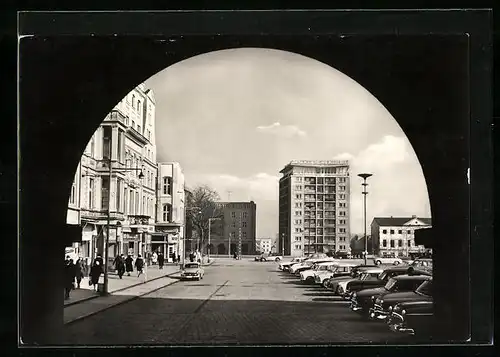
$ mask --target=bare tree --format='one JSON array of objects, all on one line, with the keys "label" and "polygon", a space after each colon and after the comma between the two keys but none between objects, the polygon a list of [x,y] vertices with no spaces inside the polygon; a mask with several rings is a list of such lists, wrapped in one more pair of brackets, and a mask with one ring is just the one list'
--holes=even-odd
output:
[{"label": "bare tree", "polygon": [[206,185],[202,185],[193,189],[188,197],[187,204],[187,217],[191,222],[193,227],[196,231],[199,239],[199,248],[204,247],[206,239],[208,238],[208,232],[209,218],[223,218],[223,210],[219,204],[220,196],[215,190]]}]

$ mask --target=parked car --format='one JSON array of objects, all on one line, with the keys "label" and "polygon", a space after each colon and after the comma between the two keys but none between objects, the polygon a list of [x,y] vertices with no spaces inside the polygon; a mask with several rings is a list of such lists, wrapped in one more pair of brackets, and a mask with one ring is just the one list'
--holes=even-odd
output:
[{"label": "parked car", "polygon": [[181,279],[184,280],[190,279],[194,279],[198,280],[203,279],[204,275],[204,270],[199,262],[189,262],[185,263],[184,267],[181,273]]},{"label": "parked car", "polygon": [[351,259],[352,257],[352,255],[351,254],[347,252],[338,251],[334,253],[333,254],[332,256],[337,259]]},{"label": "parked car", "polygon": [[334,260],[331,258],[320,258],[322,259],[318,259],[304,260],[302,263],[292,266],[289,271],[293,274],[299,276],[300,272],[306,270],[311,269],[314,264],[319,263],[327,262],[331,262]]},{"label": "parked car", "polygon": [[328,271],[328,270],[333,268],[334,267],[334,263],[335,262],[332,261],[328,262],[318,263],[314,264],[312,268],[308,270],[304,270],[300,272],[300,280],[303,282],[310,283],[314,283],[314,275],[316,272],[323,271]]},{"label": "parked car", "polygon": [[373,259],[375,264],[378,265],[385,264],[389,264],[396,265],[403,264],[403,262],[400,258],[396,257],[374,257]]},{"label": "parked car", "polygon": [[424,270],[432,272],[433,266],[433,262],[431,258],[417,258],[409,265],[416,269]]},{"label": "parked car", "polygon": [[426,300],[409,301],[396,304],[392,310],[387,320],[387,324],[392,331],[413,335],[423,335],[427,336],[432,335],[434,326],[433,301]]},{"label": "parked car", "polygon": [[425,281],[432,279],[429,275],[399,275],[390,278],[384,286],[361,290],[353,293],[350,306],[351,310],[362,314],[368,316],[370,310],[373,306],[374,300],[379,297],[384,298],[382,297],[390,293],[409,291],[414,291]]},{"label": "parked car", "polygon": [[407,292],[400,292],[390,293],[380,297],[375,298],[373,308],[370,309],[370,318],[384,320],[390,315],[394,306],[398,303],[414,301],[433,301],[432,292],[432,279],[429,279],[421,284],[415,291]]},{"label": "parked car", "polygon": [[306,259],[305,257],[296,257],[291,260],[292,261],[284,262],[279,263],[278,268],[283,271],[288,271],[289,269],[293,264],[300,263]]},{"label": "parked car", "polygon": [[383,271],[381,268],[370,268],[363,272],[355,278],[341,281],[337,283],[337,287],[333,289],[335,295],[337,295],[341,296],[345,298],[345,293],[347,288],[347,284],[352,281],[354,280],[358,280],[362,281],[367,280],[373,280],[378,279],[379,274]]},{"label": "parked car", "polygon": [[335,284],[335,289],[337,283],[344,280],[349,280],[357,277],[363,272],[370,269],[375,268],[379,268],[375,265],[357,265],[351,268],[351,273],[348,275],[342,275],[337,277],[333,277],[327,280],[325,284],[322,285],[327,289],[333,291]]},{"label": "parked car", "polygon": [[350,299],[352,293],[365,289],[380,287],[384,286],[390,278],[395,276],[402,275],[426,275],[431,276],[432,274],[426,271],[422,270],[416,270],[410,267],[406,266],[395,266],[386,269],[379,275],[378,279],[372,279],[361,281],[354,281],[350,282],[347,286],[346,293]]},{"label": "parked car", "polygon": [[260,256],[256,256],[253,260],[263,262],[268,261],[273,261],[278,262],[282,260],[283,258],[283,256],[271,253],[269,254],[261,254]]},{"label": "parked car", "polygon": [[316,284],[320,284],[326,287],[326,284],[329,279],[344,276],[350,276],[352,269],[355,265],[354,263],[344,262],[340,263],[336,261],[329,269],[325,270],[316,271],[314,274],[314,281]]}]

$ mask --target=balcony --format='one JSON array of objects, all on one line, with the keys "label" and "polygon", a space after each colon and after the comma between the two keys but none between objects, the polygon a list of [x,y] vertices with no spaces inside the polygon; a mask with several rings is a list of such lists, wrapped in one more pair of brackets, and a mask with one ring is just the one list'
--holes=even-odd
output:
[{"label": "balcony", "polygon": [[[95,210],[81,209],[81,218],[85,219],[98,220],[107,220],[108,216],[107,211],[103,210],[99,211],[100,210]],[[110,219],[113,220],[117,220],[121,221],[124,220],[124,214],[119,212],[110,212]]]},{"label": "balcony", "polygon": [[116,121],[120,122],[125,125],[129,124],[127,123],[128,119],[122,112],[115,109],[116,110],[111,111],[105,119],[105,121]]},{"label": "balcony", "polygon": [[146,215],[129,215],[128,218],[130,227],[131,226],[138,226],[149,225],[153,223],[153,220],[150,216]]}]

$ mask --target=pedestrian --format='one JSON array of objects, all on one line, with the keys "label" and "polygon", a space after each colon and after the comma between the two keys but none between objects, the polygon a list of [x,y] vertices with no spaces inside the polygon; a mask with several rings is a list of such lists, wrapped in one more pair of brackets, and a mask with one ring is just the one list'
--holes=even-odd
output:
[{"label": "pedestrian", "polygon": [[93,286],[93,290],[96,291],[98,290],[98,284],[100,276],[102,272],[102,267],[101,260],[100,260],[96,258],[94,261],[90,270],[89,281],[89,285]]},{"label": "pedestrian", "polygon": [[235,251],[233,254],[233,258],[236,259],[237,259],[237,254]]},{"label": "pedestrian", "polygon": [[201,263],[201,254],[199,250],[197,250],[196,253],[196,261],[199,263]]},{"label": "pedestrian", "polygon": [[146,254],[146,260],[149,266],[151,263],[151,259],[152,257],[151,252],[148,251]]},{"label": "pedestrian", "polygon": [[139,254],[135,262],[135,266],[137,269],[138,273],[137,277],[139,277],[144,271],[144,260],[141,256],[140,254]]},{"label": "pedestrian", "polygon": [[180,254],[177,254],[177,262],[180,262],[181,258],[180,259]]},{"label": "pedestrian", "polygon": [[152,257],[152,264],[154,265],[158,264],[157,263],[158,256],[156,252],[153,252]]},{"label": "pedestrian", "polygon": [[128,276],[130,276],[131,272],[133,272],[133,264],[134,262],[132,256],[129,254],[125,260],[125,265],[126,271]]},{"label": "pedestrian", "polygon": [[81,280],[82,280],[86,273],[85,268],[84,262],[80,257],[77,260],[76,264],[75,262],[75,272],[76,276],[77,288],[80,289]]},{"label": "pedestrian", "polygon": [[64,285],[65,291],[65,299],[69,299],[71,290],[74,289],[75,273],[75,264],[74,266],[73,262],[72,258],[71,260],[69,255],[66,256],[64,273],[65,277]]},{"label": "pedestrian", "polygon": [[158,255],[158,259],[159,269],[163,269],[164,261],[164,256],[162,252],[161,251]]},{"label": "pedestrian", "polygon": [[195,256],[193,252],[190,252],[189,256],[190,262],[194,262]]},{"label": "pedestrian", "polygon": [[115,269],[117,272],[120,279],[122,279],[123,276],[125,272],[125,268],[124,255],[122,254],[118,256],[117,256],[114,261]]}]

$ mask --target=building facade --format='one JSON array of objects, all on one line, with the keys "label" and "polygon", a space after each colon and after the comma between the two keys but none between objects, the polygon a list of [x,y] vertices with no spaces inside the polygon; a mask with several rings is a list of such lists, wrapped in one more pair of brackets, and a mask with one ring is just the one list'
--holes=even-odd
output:
[{"label": "building facade", "polygon": [[108,255],[111,261],[118,254],[142,254],[148,249],[147,245],[154,228],[156,197],[155,183],[156,179],[155,112],[155,101],[152,91],[141,84],[129,93],[107,115],[100,126],[93,134],[83,154],[76,173],[69,199],[67,224],[78,224],[82,226],[82,242],[73,245],[78,255],[90,261],[98,254],[103,254],[107,231],[108,214],[110,219]]},{"label": "building facade", "polygon": [[324,160],[302,160],[289,162],[280,172],[282,176],[279,182],[279,230],[278,251],[290,256],[301,256],[305,254],[333,252],[350,252],[350,188],[349,165],[348,161]]},{"label": "building facade", "polygon": [[222,255],[226,254],[230,255],[236,253],[244,255],[255,254],[256,244],[256,205],[254,201],[248,202],[220,202],[219,204],[223,212],[223,219],[213,221],[211,226],[210,249],[211,254]]},{"label": "building facade", "polygon": [[162,252],[169,262],[173,261],[173,255],[184,257],[185,219],[185,204],[186,200],[185,181],[184,175],[180,164],[176,162],[163,162],[158,164],[158,180],[157,201],[156,224],[155,232],[152,236],[152,250],[158,252]]},{"label": "building facade", "polygon": [[431,218],[420,218],[415,215],[411,217],[375,217],[371,224],[371,231],[374,253],[379,256],[407,257],[426,253],[426,248],[422,245],[415,245],[415,231],[420,229],[431,228]]},{"label": "building facade", "polygon": [[272,252],[272,244],[273,239],[271,238],[259,238],[257,239],[256,240],[256,247],[255,249],[256,253],[262,253],[267,254]]}]

